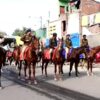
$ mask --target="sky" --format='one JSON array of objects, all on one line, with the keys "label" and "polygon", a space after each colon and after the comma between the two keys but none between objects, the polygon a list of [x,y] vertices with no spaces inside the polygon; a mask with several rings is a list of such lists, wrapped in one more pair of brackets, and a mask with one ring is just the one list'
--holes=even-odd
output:
[{"label": "sky", "polygon": [[42,22],[43,24],[46,23],[50,16],[51,21],[52,20],[58,19],[57,18],[58,14],[54,12],[58,12],[57,6],[58,7],[56,2],[58,1],[56,0],[0,0],[0,31],[6,32],[9,35],[11,35],[15,29],[20,28],[18,29],[22,29],[22,27],[24,27],[31,28],[35,30],[41,26],[41,15],[42,17]]}]

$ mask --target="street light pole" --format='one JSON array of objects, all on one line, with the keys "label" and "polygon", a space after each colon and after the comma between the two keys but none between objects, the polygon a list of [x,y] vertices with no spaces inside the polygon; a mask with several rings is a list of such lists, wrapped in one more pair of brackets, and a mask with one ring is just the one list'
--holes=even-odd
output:
[{"label": "street light pole", "polygon": [[41,24],[40,28],[42,29],[42,19],[43,21],[42,16],[40,16],[40,26]]}]

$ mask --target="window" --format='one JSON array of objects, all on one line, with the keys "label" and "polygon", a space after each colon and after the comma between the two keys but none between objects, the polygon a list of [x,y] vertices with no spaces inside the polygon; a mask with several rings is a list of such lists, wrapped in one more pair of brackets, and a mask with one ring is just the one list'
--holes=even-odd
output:
[{"label": "window", "polygon": [[67,31],[66,30],[66,21],[62,21],[63,32]]}]

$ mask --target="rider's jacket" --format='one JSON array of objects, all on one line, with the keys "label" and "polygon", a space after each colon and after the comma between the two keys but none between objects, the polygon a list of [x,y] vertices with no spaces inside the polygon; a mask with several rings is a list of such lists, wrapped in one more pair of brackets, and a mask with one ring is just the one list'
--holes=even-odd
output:
[{"label": "rider's jacket", "polygon": [[50,48],[53,48],[57,46],[57,39],[51,38],[50,41]]},{"label": "rider's jacket", "polygon": [[82,39],[81,44],[82,47],[88,47],[88,40],[86,39]]},{"label": "rider's jacket", "polygon": [[65,41],[65,45],[67,48],[71,48],[72,47],[72,43],[71,39],[66,39]]}]

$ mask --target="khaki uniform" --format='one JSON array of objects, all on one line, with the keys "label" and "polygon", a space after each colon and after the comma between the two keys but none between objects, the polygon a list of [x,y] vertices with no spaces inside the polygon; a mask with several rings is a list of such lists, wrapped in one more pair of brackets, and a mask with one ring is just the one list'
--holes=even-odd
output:
[{"label": "khaki uniform", "polygon": [[57,48],[57,39],[51,38],[50,41],[50,51],[49,51],[51,59],[52,60],[53,51],[55,48],[56,46]]},{"label": "khaki uniform", "polygon": [[55,39],[51,38],[50,41],[50,48],[53,48],[57,46],[57,39]]},{"label": "khaki uniform", "polygon": [[82,47],[86,47],[87,49],[88,45],[88,40],[86,39],[82,39],[81,44]]},{"label": "khaki uniform", "polygon": [[66,50],[66,54],[68,54],[70,49],[71,47],[72,49],[72,41],[70,39],[66,39],[65,42]]}]

